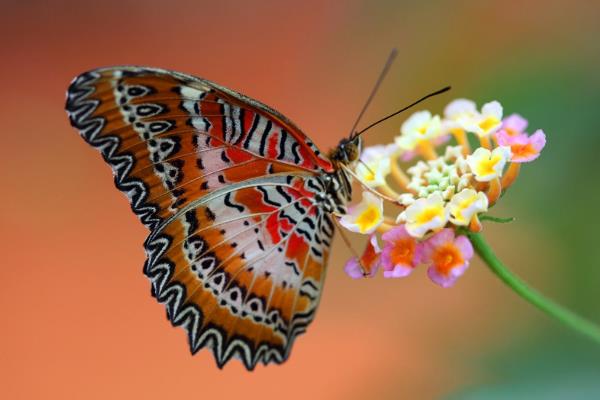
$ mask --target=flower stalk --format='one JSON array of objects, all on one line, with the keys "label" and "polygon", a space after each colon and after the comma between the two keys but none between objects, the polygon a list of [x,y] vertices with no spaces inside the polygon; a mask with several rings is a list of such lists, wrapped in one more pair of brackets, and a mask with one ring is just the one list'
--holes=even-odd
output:
[{"label": "flower stalk", "polygon": [[476,252],[492,272],[510,288],[522,298],[537,308],[551,317],[561,322],[568,327],[591,339],[600,344],[600,326],[576,314],[570,310],[548,298],[529,286],[506,267],[496,255],[480,233],[466,232]]}]

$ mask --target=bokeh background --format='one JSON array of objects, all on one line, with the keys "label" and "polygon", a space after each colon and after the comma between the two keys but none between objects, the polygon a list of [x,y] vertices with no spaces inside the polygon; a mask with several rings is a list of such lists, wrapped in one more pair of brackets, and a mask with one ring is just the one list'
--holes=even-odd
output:
[{"label": "bokeh background", "polygon": [[[91,68],[116,64],[160,66],[202,76],[262,100],[296,121],[324,150],[334,145],[350,128],[390,48],[397,47],[400,55],[365,119],[365,124],[436,88],[452,83],[452,94],[431,100],[425,107],[439,113],[452,97],[470,97],[481,103],[497,98],[508,113],[517,111],[529,118],[532,128],[545,128],[549,142],[541,158],[523,169],[520,179],[493,213],[517,218],[517,223],[485,227],[487,238],[509,266],[545,293],[600,323],[599,167],[600,137],[600,5],[591,1],[358,1],[102,1],[2,1],[0,19],[1,135],[0,282],[0,397],[6,399],[156,399],[160,398],[415,399],[583,399],[600,398],[600,348],[538,312],[509,291],[478,260],[452,290],[431,285],[422,269],[406,280],[349,280],[341,270],[348,250],[336,239],[320,311],[307,333],[297,340],[291,359],[282,366],[259,367],[251,374],[234,361],[218,371],[208,351],[190,357],[182,330],[172,328],[150,293],[142,268],[145,231],[113,184],[109,168],[69,125],[63,109],[65,89],[74,75]],[[368,144],[390,142],[403,118],[389,121],[368,134]]]}]

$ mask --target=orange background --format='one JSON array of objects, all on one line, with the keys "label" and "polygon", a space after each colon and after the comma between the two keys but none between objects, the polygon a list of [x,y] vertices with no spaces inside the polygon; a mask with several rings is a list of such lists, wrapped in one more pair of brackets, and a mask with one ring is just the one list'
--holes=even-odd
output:
[{"label": "orange background", "polygon": [[[593,318],[598,315],[599,256],[593,227],[599,227],[596,152],[600,150],[598,117],[600,8],[589,2],[516,1],[488,2],[371,2],[354,0],[286,2],[128,1],[35,3],[5,2],[0,20],[1,131],[0,176],[3,185],[0,218],[1,261],[0,266],[0,397],[10,399],[286,398],[290,399],[437,398],[457,391],[510,381],[513,366],[567,344],[583,350],[548,362],[581,365],[572,354],[586,354],[594,368],[600,364],[600,355],[590,343],[557,325],[509,292],[477,261],[453,289],[444,290],[428,282],[423,269],[408,279],[352,281],[341,272],[348,250],[336,239],[324,296],[315,322],[296,343],[290,360],[282,366],[261,367],[250,374],[235,360],[219,371],[208,351],[191,358],[183,331],[169,326],[163,308],[149,294],[149,283],[142,274],[144,229],[131,212],[124,197],[113,186],[110,170],[96,153],[72,129],[63,110],[65,90],[73,77],[86,69],[117,64],[135,64],[174,69],[211,79],[269,104],[295,121],[325,150],[347,134],[390,48],[397,47],[400,54],[363,125],[432,90],[452,83],[451,95],[429,101],[425,107],[439,113],[450,98],[469,96],[481,102],[497,98],[511,111],[518,110],[549,134],[549,144],[540,162],[527,166],[512,195],[505,198],[496,215],[517,215],[518,224],[485,227],[487,235],[507,264],[548,293]],[[370,132],[367,142],[373,144],[392,140],[402,120],[395,119]]]}]

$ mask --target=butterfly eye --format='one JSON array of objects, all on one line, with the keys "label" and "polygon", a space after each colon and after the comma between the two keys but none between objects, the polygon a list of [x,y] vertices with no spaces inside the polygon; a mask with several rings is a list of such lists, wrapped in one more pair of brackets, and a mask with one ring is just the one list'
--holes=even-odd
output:
[{"label": "butterfly eye", "polygon": [[356,143],[352,142],[350,142],[344,147],[344,151],[346,156],[346,160],[349,162],[354,162],[358,160],[360,155],[360,151],[359,148]]}]

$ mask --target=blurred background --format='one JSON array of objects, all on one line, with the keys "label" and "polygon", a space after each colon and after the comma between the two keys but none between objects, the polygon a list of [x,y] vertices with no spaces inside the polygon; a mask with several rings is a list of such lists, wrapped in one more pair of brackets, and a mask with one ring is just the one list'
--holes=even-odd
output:
[{"label": "blurred background", "polygon": [[[117,64],[135,64],[174,69],[211,79],[269,104],[297,122],[324,151],[347,134],[392,46],[399,49],[399,57],[362,124],[369,122],[434,89],[451,83],[453,91],[422,106],[438,113],[451,98],[470,97],[480,104],[497,98],[508,113],[518,112],[530,119],[530,129],[544,128],[549,140],[540,160],[525,166],[519,180],[493,212],[498,216],[515,216],[518,221],[507,225],[486,225],[485,234],[503,260],[516,272],[548,295],[600,323],[599,171],[600,131],[600,4],[588,1],[409,2],[405,1],[154,1],[3,1],[0,19],[1,120],[0,173],[3,188],[0,215],[0,242],[3,250],[0,265],[0,390],[4,399],[258,398],[317,399],[577,399],[600,398],[600,347],[544,316],[507,289],[477,260],[452,289],[440,289],[426,278],[424,268],[405,280],[350,280],[341,271],[348,250],[336,239],[320,310],[307,333],[298,339],[288,363],[247,372],[235,361],[218,371],[209,351],[190,357],[182,329],[173,329],[165,318],[163,306],[151,298],[147,279],[142,275],[144,229],[131,212],[125,198],[113,186],[111,173],[98,154],[73,131],[62,108],[69,80],[86,69]],[[391,142],[405,116],[387,122],[368,134],[367,144]]]}]

